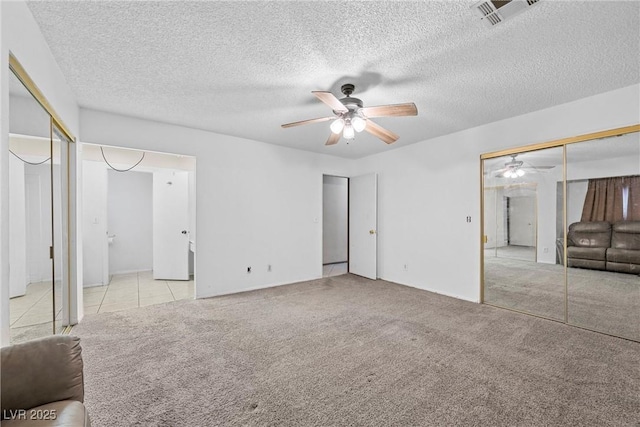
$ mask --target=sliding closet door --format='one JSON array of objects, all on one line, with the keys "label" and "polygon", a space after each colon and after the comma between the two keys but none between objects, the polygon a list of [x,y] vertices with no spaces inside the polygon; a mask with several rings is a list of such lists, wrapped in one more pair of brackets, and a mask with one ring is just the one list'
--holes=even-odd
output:
[{"label": "sliding closet door", "polygon": [[[556,320],[587,329],[640,342],[640,125],[633,125],[536,145],[502,156],[506,152],[488,153],[481,156],[483,177],[483,209],[482,302]],[[531,245],[535,259],[526,253]],[[535,206],[535,215],[530,215],[531,206]]]},{"label": "sliding closet door", "polygon": [[51,174],[52,218],[52,243],[53,250],[52,273],[54,284],[52,289],[55,318],[53,328],[53,333],[59,333],[69,322],[69,237],[68,208],[69,204],[68,177],[68,162],[69,140],[52,124],[51,142],[52,162]]},{"label": "sliding closet door", "polygon": [[567,145],[567,230],[568,234],[567,303],[568,322],[578,326],[640,341],[640,138],[638,132],[574,144]]},{"label": "sliding closet door", "polygon": [[9,225],[10,231],[9,243],[10,299],[9,303],[11,343],[17,343],[61,332],[64,326],[69,324],[70,243],[69,236],[69,145],[72,138],[64,126],[46,98],[21,64],[13,55],[9,54],[9,172]]},{"label": "sliding closet door", "polygon": [[483,203],[484,229],[484,253],[483,302],[552,319],[564,320],[565,306],[564,268],[556,254],[556,230],[558,221],[562,222],[562,211],[557,210],[557,183],[563,179],[563,147],[558,147],[487,159],[483,161],[484,199]]},{"label": "sliding closet door", "polygon": [[54,320],[57,314],[54,304],[54,292],[51,251],[53,239],[52,170],[51,118],[16,76],[9,73],[9,119],[9,159],[9,221],[10,235],[9,239],[10,295],[10,328],[11,342],[16,343],[52,334],[56,329]]}]

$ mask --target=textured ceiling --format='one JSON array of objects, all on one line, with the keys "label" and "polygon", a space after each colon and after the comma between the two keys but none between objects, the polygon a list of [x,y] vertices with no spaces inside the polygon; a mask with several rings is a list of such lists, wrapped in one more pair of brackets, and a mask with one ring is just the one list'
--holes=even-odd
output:
[{"label": "textured ceiling", "polygon": [[[123,2],[28,2],[29,6],[81,106],[196,128],[353,159],[633,84],[640,82],[640,2],[542,1],[524,13],[488,29],[470,7],[476,1],[414,2]],[[313,97],[311,90],[329,90],[339,96],[339,86],[347,81],[356,85],[356,95],[368,106],[415,101],[419,112],[417,117],[382,118],[375,121],[400,135],[400,140],[390,147],[364,131],[349,145],[324,146],[329,133],[327,122],[282,130],[279,124],[329,115],[330,109]]]}]

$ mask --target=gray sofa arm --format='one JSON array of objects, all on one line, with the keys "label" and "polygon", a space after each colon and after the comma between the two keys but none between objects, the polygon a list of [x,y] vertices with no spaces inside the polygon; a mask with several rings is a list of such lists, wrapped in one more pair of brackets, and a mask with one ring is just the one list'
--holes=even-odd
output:
[{"label": "gray sofa arm", "polygon": [[28,409],[52,402],[68,400],[84,401],[83,366],[80,342],[79,338],[67,335],[56,335],[40,339],[2,348],[0,364],[1,372],[0,380],[1,384],[1,409],[3,414],[20,409]]}]

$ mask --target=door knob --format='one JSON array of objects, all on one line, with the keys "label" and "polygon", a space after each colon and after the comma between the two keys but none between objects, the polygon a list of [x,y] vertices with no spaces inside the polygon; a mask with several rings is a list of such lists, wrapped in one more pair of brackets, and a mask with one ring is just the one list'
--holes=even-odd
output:
[{"label": "door knob", "polygon": [[369,234],[373,235],[374,233],[375,235],[376,231],[372,229],[373,230],[369,230]]},{"label": "door knob", "polygon": [[184,235],[186,235],[188,233],[187,230],[183,230],[180,232]]}]

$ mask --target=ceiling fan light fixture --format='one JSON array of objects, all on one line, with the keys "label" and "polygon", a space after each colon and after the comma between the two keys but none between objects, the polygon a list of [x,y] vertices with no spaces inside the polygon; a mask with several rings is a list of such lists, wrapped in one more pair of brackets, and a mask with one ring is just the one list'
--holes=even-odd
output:
[{"label": "ceiling fan light fixture", "polygon": [[351,121],[353,128],[356,132],[361,132],[365,129],[366,125],[366,120],[361,117],[358,115],[354,115],[354,116]]},{"label": "ceiling fan light fixture", "polygon": [[355,134],[354,127],[350,124],[348,124],[344,126],[343,133],[343,137],[348,140],[351,140],[355,138]]},{"label": "ceiling fan light fixture", "polygon": [[314,123],[331,121],[330,127],[331,135],[324,145],[333,146],[339,141],[341,136],[348,141],[353,140],[356,132],[366,131],[387,144],[393,144],[400,137],[393,132],[377,124],[372,118],[385,117],[417,116],[417,109],[414,103],[392,104],[369,107],[364,108],[362,100],[351,96],[356,88],[353,84],[348,83],[341,86],[341,92],[346,96],[339,100],[333,93],[326,91],[311,91],[316,97],[333,110],[333,116],[317,118],[282,124],[281,128],[287,128]]},{"label": "ceiling fan light fixture", "polygon": [[335,134],[339,134],[343,129],[345,124],[344,119],[340,118],[338,118],[332,122],[330,126],[330,130]]},{"label": "ceiling fan light fixture", "polygon": [[513,178],[513,179],[524,176],[525,175],[525,171],[519,168],[515,169],[510,169],[504,172],[502,176],[506,178]]}]

